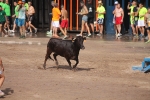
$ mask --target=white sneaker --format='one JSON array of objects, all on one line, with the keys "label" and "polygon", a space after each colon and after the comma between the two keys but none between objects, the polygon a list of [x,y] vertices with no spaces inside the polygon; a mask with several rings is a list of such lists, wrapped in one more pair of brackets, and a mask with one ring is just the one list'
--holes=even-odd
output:
[{"label": "white sneaker", "polygon": [[122,34],[120,33],[118,33],[118,37],[122,36]]},{"label": "white sneaker", "polygon": [[35,33],[37,33],[37,28],[35,28]]},{"label": "white sneaker", "polygon": [[49,31],[48,30],[46,34],[48,35],[52,35],[52,30]]},{"label": "white sneaker", "polygon": [[4,96],[5,95],[4,92],[3,93],[0,89],[0,97]]},{"label": "white sneaker", "polygon": [[83,36],[81,34],[77,34],[76,36]]},{"label": "white sneaker", "polygon": [[92,33],[88,34],[88,37],[92,36],[91,35],[91,34]]},{"label": "white sneaker", "polygon": [[10,31],[13,33],[15,33],[15,31],[13,30]]},{"label": "white sneaker", "polygon": [[8,35],[3,36],[6,37],[8,37]]}]

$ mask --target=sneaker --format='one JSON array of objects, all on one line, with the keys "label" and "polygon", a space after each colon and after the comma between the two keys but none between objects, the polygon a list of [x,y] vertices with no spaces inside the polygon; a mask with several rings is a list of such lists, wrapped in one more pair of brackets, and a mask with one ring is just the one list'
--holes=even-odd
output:
[{"label": "sneaker", "polygon": [[47,30],[47,35],[51,35],[52,34],[52,30],[48,31]]},{"label": "sneaker", "polygon": [[101,36],[100,32],[99,34],[98,32],[97,36]]},{"label": "sneaker", "polygon": [[35,33],[37,33],[37,28],[35,28]]},{"label": "sneaker", "polygon": [[148,42],[144,42],[146,43],[150,43],[150,40],[146,41]]},{"label": "sneaker", "polygon": [[8,37],[8,35],[3,36],[6,37]]},{"label": "sneaker", "polygon": [[24,36],[21,37],[24,39],[26,39],[26,37]]},{"label": "sneaker", "polygon": [[65,39],[69,37],[67,35],[62,38]]},{"label": "sneaker", "polygon": [[5,95],[4,92],[3,93],[0,89],[0,97],[4,96]]},{"label": "sneaker", "polygon": [[92,33],[88,34],[88,37],[92,36],[91,35],[91,34]]},{"label": "sneaker", "polygon": [[81,34],[77,34],[76,36],[83,36]]},{"label": "sneaker", "polygon": [[13,30],[10,31],[13,33],[15,33],[15,31]]},{"label": "sneaker", "polygon": [[118,33],[118,37],[122,36],[122,34],[120,33]]}]

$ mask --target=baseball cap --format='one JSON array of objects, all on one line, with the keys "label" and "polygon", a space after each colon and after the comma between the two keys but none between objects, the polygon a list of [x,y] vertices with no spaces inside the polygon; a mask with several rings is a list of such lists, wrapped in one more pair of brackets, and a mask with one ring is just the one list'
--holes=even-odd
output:
[{"label": "baseball cap", "polygon": [[117,1],[114,2],[115,6],[116,5],[120,3]]},{"label": "baseball cap", "polygon": [[22,1],[18,1],[18,4],[22,4]]}]

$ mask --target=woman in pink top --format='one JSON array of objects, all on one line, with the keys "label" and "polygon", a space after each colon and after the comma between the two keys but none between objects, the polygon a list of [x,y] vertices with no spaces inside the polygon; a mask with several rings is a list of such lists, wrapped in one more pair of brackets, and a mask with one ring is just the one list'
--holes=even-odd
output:
[{"label": "woman in pink top", "polygon": [[124,17],[124,12],[122,8],[121,9],[120,4],[118,4],[117,7],[114,12],[115,19],[115,23],[118,31],[119,33],[118,32],[117,37],[120,37],[122,35],[121,32],[121,25],[123,21]]},{"label": "woman in pink top", "polygon": [[35,11],[34,7],[33,7],[31,2],[28,2],[29,7],[28,10],[28,22],[30,30],[31,36],[32,34],[32,27],[35,31],[33,32],[37,33],[37,28],[34,28],[36,27],[32,25],[33,17],[35,13]]}]

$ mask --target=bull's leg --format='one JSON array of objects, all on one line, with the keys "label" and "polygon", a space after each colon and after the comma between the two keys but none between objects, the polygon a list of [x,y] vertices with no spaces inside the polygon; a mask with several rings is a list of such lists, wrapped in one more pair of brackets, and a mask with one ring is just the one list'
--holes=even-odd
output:
[{"label": "bull's leg", "polygon": [[78,66],[79,60],[77,57],[76,62],[76,63],[73,67],[73,69],[76,69],[77,64]]},{"label": "bull's leg", "polygon": [[52,59],[53,60],[50,56],[52,52],[51,51],[48,47],[47,50],[47,52],[45,58],[44,65],[43,63],[43,67],[46,71],[46,63],[48,58]]},{"label": "bull's leg", "polygon": [[72,69],[70,59],[68,59],[66,58],[67,61],[70,67],[70,69]]},{"label": "bull's leg", "polygon": [[54,52],[53,56],[56,62],[57,68],[58,70],[59,66],[58,61],[56,57],[59,56],[55,53]]}]

